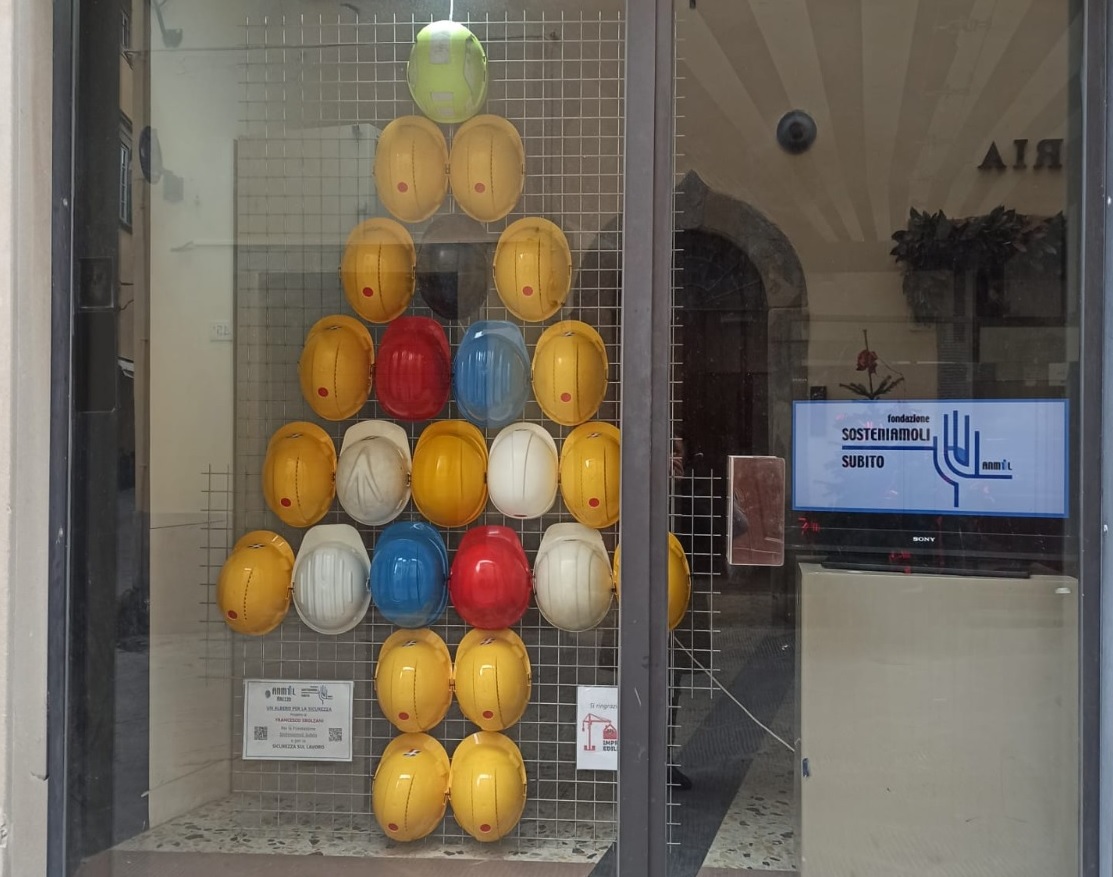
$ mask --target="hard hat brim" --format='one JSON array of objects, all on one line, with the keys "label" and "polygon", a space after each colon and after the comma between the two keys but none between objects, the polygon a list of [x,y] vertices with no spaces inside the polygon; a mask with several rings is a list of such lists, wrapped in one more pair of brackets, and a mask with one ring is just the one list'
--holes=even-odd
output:
[{"label": "hard hat brim", "polygon": [[448,648],[443,639],[433,631],[427,628],[412,629],[408,628],[402,628],[389,635],[380,648],[373,678],[377,683],[379,667],[386,656],[409,641],[417,641],[427,644],[432,647],[443,660],[450,680],[452,671],[452,659]]},{"label": "hard hat brim", "polygon": [[393,343],[395,338],[411,335],[424,337],[432,341],[446,366],[451,366],[451,356],[449,344],[442,327],[437,321],[430,317],[410,316],[395,319],[388,327],[384,335],[380,346],[385,346],[388,342],[388,337]]},{"label": "hard hat brim", "polygon": [[602,535],[598,530],[579,523],[566,522],[550,525],[545,531],[536,554],[539,559],[548,550],[558,543],[565,541],[573,541],[585,543],[594,550],[598,551],[607,557],[607,552]]},{"label": "hard hat brim", "polygon": [[268,441],[267,450],[267,455],[278,442],[301,434],[318,442],[330,457],[334,469],[337,461],[337,456],[334,442],[327,432],[318,425],[307,421],[296,421],[285,424],[273,433]]},{"label": "hard hat brim", "polygon": [[562,447],[560,463],[562,467],[566,459],[569,459],[577,447],[587,439],[597,434],[601,437],[612,442],[621,449],[621,438],[619,429],[612,424],[604,421],[589,421],[573,429],[565,439]]},{"label": "hard hat brim", "polygon": [[481,455],[485,473],[488,461],[487,447],[482,434],[475,425],[465,420],[444,420],[434,422],[425,428],[421,434],[415,447],[415,453],[421,449],[423,444],[427,444],[439,436],[453,436],[463,439]]},{"label": "hard hat brim", "polygon": [[306,337],[306,342],[323,332],[335,327],[347,328],[355,333],[366,350],[373,353],[374,346],[370,332],[364,324],[356,318],[339,314],[334,314],[323,317],[312,325]]},{"label": "hard hat brim", "polygon": [[271,545],[276,548],[289,565],[292,573],[295,556],[294,552],[288,541],[280,535],[272,531],[266,530],[252,530],[240,537],[234,545],[230,555],[251,545],[260,543]]},{"label": "hard hat brim", "polygon": [[536,358],[537,350],[542,348],[554,338],[568,333],[581,335],[587,338],[600,355],[605,366],[604,373],[609,369],[609,360],[607,356],[606,346],[598,332],[590,325],[581,321],[573,320],[565,320],[553,324],[543,331],[536,344],[534,357]]},{"label": "hard hat brim", "polygon": [[465,533],[457,548],[457,555],[465,554],[474,547],[494,541],[511,547],[516,558],[520,558],[527,571],[529,570],[528,560],[521,542],[516,533],[508,527],[500,525],[485,525],[472,528]]},{"label": "hard hat brim", "polygon": [[406,460],[408,466],[412,465],[412,456],[406,431],[400,425],[384,420],[376,419],[359,422],[348,428],[345,432],[342,440],[340,454],[341,455],[361,441],[373,438],[385,438],[395,446]]},{"label": "hard hat brim", "polygon": [[528,352],[522,332],[518,326],[508,321],[488,320],[481,320],[470,325],[460,343],[460,351],[467,345],[471,345],[479,342],[487,335],[502,338],[509,342],[516,353],[520,355],[526,366],[528,371],[530,363]]},{"label": "hard hat brim", "polygon": [[523,661],[528,675],[532,677],[532,668],[528,653],[523,640],[512,630],[508,628],[490,630],[473,628],[463,637],[457,646],[453,668],[473,650],[487,639],[496,639],[508,644],[515,653],[519,655]]},{"label": "hard hat brim", "polygon": [[518,748],[507,736],[499,732],[485,731],[478,731],[468,736],[457,745],[453,753],[451,764],[453,772],[477,752],[485,748],[492,748],[508,755],[519,774],[523,785],[527,782],[524,761]]},{"label": "hard hat brim", "polygon": [[383,764],[393,755],[415,749],[431,753],[443,767],[447,781],[451,764],[447,752],[441,743],[430,735],[422,732],[405,732],[392,739],[384,749],[376,768],[376,775]]},{"label": "hard hat brim", "polygon": [[380,535],[377,545],[378,551],[395,541],[403,539],[416,539],[434,547],[441,561],[444,575],[447,579],[449,568],[448,552],[440,533],[431,525],[422,521],[416,522],[395,522],[384,528]]},{"label": "hard hat brim", "polygon": [[[412,265],[416,263],[416,246],[410,233],[402,224],[393,219],[385,217],[374,217],[361,222],[350,232],[346,241],[345,248],[373,243],[390,242],[404,247],[407,251]],[[374,238],[385,238],[387,241],[378,240]]]}]

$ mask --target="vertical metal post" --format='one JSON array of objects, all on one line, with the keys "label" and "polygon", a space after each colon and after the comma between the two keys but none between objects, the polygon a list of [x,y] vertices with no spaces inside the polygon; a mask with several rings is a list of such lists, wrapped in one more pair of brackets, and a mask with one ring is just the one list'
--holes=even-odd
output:
[{"label": "vertical metal post", "polygon": [[52,310],[51,391],[49,549],[47,675],[47,753],[48,777],[47,870],[49,877],[62,877],[67,873],[68,853],[67,735],[69,611],[69,504],[71,417],[72,255],[74,86],[77,0],[53,0],[54,28],[52,136]]},{"label": "vertical metal post", "polygon": [[1080,266],[1077,276],[1081,284],[1079,401],[1081,433],[1080,466],[1100,466],[1100,484],[1086,471],[1080,478],[1080,701],[1081,874],[1088,876],[1113,873],[1113,644],[1113,589],[1104,586],[1105,577],[1113,575],[1113,536],[1110,532],[1110,505],[1102,497],[1113,497],[1113,454],[1105,452],[1112,436],[1103,436],[1104,412],[1113,410],[1113,359],[1105,349],[1113,335],[1113,307],[1106,306],[1113,289],[1113,225],[1109,221],[1110,145],[1113,141],[1113,121],[1107,99],[1113,90],[1109,64],[1109,47],[1113,29],[1108,0],[1076,0],[1082,3],[1083,21],[1079,78],[1081,83],[1081,164],[1070,194],[1079,201]]},{"label": "vertical metal post", "polygon": [[621,731],[617,854],[619,877],[664,877],[667,873],[667,739],[668,705],[667,527],[669,440],[669,343],[672,270],[673,168],[673,14],[671,0],[628,0],[624,179],[622,317],[622,494],[621,498],[622,594],[619,628],[619,715]]}]

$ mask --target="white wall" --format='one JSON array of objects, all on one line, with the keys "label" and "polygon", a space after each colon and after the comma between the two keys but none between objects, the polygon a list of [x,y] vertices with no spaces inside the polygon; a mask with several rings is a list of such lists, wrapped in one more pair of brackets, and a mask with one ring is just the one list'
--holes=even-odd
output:
[{"label": "white wall", "polygon": [[8,60],[0,68],[0,248],[0,602],[0,712],[0,875],[32,875],[46,873],[46,666],[48,511],[48,457],[50,369],[51,181],[52,5],[34,0],[0,1],[0,55]]},{"label": "white wall", "polygon": [[[166,26],[184,31],[180,48],[165,49],[154,21],[151,36],[151,125],[158,133],[165,167],[183,179],[184,197],[175,203],[164,198],[165,180],[150,189],[150,496],[151,644],[150,667],[150,819],[154,825],[229,792],[232,699],[228,679],[228,635],[220,622],[210,623],[205,583],[212,581],[224,558],[205,551],[210,539],[223,546],[224,515],[207,515],[206,471],[230,472],[232,462],[233,344],[210,340],[210,325],[233,318],[233,144],[238,125],[242,27],[246,4],[203,0],[166,7]],[[216,508],[227,507],[223,497],[214,497]]]}]

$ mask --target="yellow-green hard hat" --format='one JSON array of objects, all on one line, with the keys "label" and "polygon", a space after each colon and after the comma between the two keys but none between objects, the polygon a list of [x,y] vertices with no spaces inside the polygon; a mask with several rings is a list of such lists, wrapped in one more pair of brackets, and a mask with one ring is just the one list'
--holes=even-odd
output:
[{"label": "yellow-green hard hat", "polygon": [[443,20],[430,23],[418,33],[407,66],[407,79],[412,97],[420,109],[433,121],[448,124],[464,122],[477,113],[486,100],[488,83],[487,58],[481,43],[469,29],[459,23]]},{"label": "yellow-green hard hat", "polygon": [[427,731],[441,722],[450,707],[452,695],[451,686],[452,664],[447,645],[434,631],[427,629],[401,629],[390,635],[383,644],[375,667],[374,684],[379,705],[386,718],[398,729],[405,732]]},{"label": "yellow-green hard hat", "polygon": [[495,841],[505,836],[517,825],[525,806],[527,778],[522,756],[513,742],[501,733],[480,731],[461,741],[455,749],[451,762],[450,797],[454,816],[458,824],[474,838],[482,842]]},{"label": "yellow-green hard hat", "polygon": [[457,648],[453,674],[455,693],[462,712],[471,721],[485,731],[500,731],[510,727],[521,719],[531,697],[531,665],[524,643],[518,635],[509,629],[495,630],[473,629],[464,636]]},{"label": "yellow-green hard hat", "polygon": [[425,733],[405,733],[392,740],[385,749],[375,772],[372,787],[372,808],[377,821],[385,833],[393,840],[406,842],[421,839],[436,829],[445,814],[450,774],[450,763],[447,753],[438,741]]}]

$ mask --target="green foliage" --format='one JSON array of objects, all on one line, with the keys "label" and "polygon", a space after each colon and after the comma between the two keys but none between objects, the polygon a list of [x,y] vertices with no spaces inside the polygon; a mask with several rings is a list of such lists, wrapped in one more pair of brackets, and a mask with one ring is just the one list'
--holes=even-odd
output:
[{"label": "green foliage", "polygon": [[915,317],[920,322],[932,322],[941,316],[939,279],[926,276],[926,272],[979,272],[998,278],[1009,260],[1024,253],[1033,266],[1050,269],[1060,264],[1064,245],[1064,220],[1062,212],[1051,217],[1033,217],[999,206],[985,215],[956,219],[947,217],[941,210],[933,213],[911,209],[907,227],[893,233],[894,246],[890,253],[905,273],[904,290]]}]

